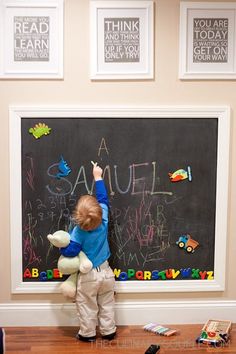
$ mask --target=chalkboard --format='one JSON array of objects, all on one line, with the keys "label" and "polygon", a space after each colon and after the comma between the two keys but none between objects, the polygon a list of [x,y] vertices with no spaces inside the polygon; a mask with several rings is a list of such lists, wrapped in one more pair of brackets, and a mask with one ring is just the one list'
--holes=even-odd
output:
[{"label": "chalkboard", "polygon": [[99,117],[73,116],[20,117],[21,155],[22,260],[21,281],[25,283],[37,282],[42,283],[63,280],[57,270],[58,250],[50,245],[46,236],[60,229],[69,230],[72,212],[79,197],[85,194],[94,194],[94,185],[91,161],[96,161],[103,169],[110,202],[109,231],[109,240],[111,251],[110,263],[118,283],[131,283],[136,281],[176,283],[183,280],[188,282],[214,280],[215,274],[216,197],[217,187],[217,174],[219,155],[219,117],[190,117],[155,117],[103,116]]}]

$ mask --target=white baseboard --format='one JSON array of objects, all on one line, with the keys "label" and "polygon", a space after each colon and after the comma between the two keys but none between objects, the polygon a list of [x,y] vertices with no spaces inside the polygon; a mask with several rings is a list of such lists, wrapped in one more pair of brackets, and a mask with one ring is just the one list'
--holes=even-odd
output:
[{"label": "white baseboard", "polygon": [[[226,319],[236,323],[236,301],[185,301],[153,302],[136,301],[134,302],[117,302],[115,306],[116,314],[116,319],[117,325],[143,325],[152,322],[157,322],[161,324],[194,324],[203,323],[209,319]],[[0,327],[31,326],[78,326],[78,321],[75,304],[69,303],[62,304],[40,303],[6,303],[0,305]]]}]

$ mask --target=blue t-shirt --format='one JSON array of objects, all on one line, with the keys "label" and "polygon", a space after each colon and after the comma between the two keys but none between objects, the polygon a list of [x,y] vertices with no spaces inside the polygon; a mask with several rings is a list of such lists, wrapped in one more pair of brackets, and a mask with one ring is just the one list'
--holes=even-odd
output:
[{"label": "blue t-shirt", "polygon": [[70,234],[71,240],[81,245],[81,249],[86,255],[93,264],[93,267],[97,267],[107,260],[110,256],[110,251],[108,241],[108,206],[104,204],[99,204],[102,208],[102,223],[95,229],[90,231],[86,231],[82,230],[78,225],[74,227]]},{"label": "blue t-shirt", "polygon": [[70,244],[66,247],[60,249],[62,255],[69,257],[74,257],[82,250],[93,264],[93,267],[97,267],[107,260],[110,256],[110,250],[108,242],[108,198],[106,189],[103,179],[95,182],[96,193],[96,197],[102,209],[102,222],[96,229],[89,231],[82,230],[78,225],[73,228],[70,232]]}]

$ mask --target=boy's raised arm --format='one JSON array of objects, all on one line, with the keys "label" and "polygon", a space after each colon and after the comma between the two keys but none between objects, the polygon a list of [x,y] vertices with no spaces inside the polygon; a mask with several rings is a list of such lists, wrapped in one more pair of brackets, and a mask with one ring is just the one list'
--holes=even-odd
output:
[{"label": "boy's raised arm", "polygon": [[94,163],[93,172],[93,174],[95,182],[95,189],[97,201],[100,203],[105,204],[109,207],[109,203],[108,196],[105,184],[103,180],[102,175],[103,171],[101,167],[98,166],[97,163]]}]

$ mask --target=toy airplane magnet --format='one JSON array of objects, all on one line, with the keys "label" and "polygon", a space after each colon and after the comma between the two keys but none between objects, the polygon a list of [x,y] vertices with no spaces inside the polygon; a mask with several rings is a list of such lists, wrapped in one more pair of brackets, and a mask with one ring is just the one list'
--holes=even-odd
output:
[{"label": "toy airplane magnet", "polygon": [[178,182],[187,179],[190,181],[192,181],[191,167],[189,166],[188,165],[187,170],[181,169],[178,170],[172,173],[170,173],[168,174],[170,178],[171,182]]}]

